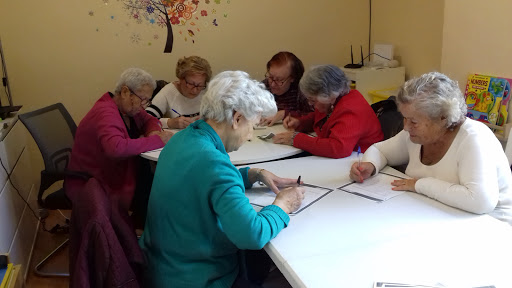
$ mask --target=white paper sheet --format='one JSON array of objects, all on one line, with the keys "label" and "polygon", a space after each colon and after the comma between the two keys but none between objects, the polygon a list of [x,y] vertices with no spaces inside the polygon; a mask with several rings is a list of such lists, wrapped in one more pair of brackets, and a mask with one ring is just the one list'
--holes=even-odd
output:
[{"label": "white paper sheet", "polygon": [[[253,187],[252,189],[246,190],[246,196],[248,197],[251,204],[261,207],[264,207],[272,204],[275,200],[276,194],[267,187],[263,186],[261,187]],[[294,215],[299,213],[329,193],[334,190],[309,184],[304,184],[300,186],[305,188],[305,196],[300,207],[297,211],[290,213],[290,215]]]},{"label": "white paper sheet", "polygon": [[379,173],[371,178],[365,179],[363,183],[359,183],[355,182],[342,186],[337,189],[339,189],[370,200],[377,202],[382,202],[390,199],[405,192],[403,191],[396,191],[392,190],[391,181],[404,178],[398,177],[383,173]]}]

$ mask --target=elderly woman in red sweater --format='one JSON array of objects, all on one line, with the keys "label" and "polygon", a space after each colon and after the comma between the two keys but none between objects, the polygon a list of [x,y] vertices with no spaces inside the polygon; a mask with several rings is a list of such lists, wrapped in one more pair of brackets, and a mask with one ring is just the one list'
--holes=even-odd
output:
[{"label": "elderly woman in red sweater", "polygon": [[[300,81],[300,88],[310,104],[316,110],[300,118],[286,117],[283,122],[284,127],[290,131],[277,134],[273,139],[274,143],[290,145],[306,151],[314,155],[332,158],[344,158],[360,148],[362,153],[374,143],[383,140],[383,135],[379,121],[371,107],[362,95],[356,90],[350,90],[349,81],[341,69],[333,65],[323,65],[312,68]],[[317,136],[310,136],[310,132],[315,132]]]},{"label": "elderly woman in red sweater", "polygon": [[[95,178],[111,196],[115,196],[120,202],[122,207],[128,210],[135,192],[138,164],[140,160],[138,155],[143,152],[163,147],[173,134],[162,130],[158,119],[148,114],[144,109],[149,103],[156,84],[152,76],[144,70],[137,68],[129,68],[123,72],[113,93],[107,92],[97,101],[80,123],[76,131],[74,144],[68,170],[84,172]],[[65,181],[66,195],[73,201],[75,195],[87,181],[70,177]]]}]

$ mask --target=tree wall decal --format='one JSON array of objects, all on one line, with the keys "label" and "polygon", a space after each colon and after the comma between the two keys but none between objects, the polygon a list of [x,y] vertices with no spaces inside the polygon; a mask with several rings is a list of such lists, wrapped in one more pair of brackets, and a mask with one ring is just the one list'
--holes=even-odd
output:
[{"label": "tree wall decal", "polygon": [[[184,41],[188,41],[189,37],[192,42],[195,43],[194,37],[196,33],[201,31],[202,28],[217,27],[218,25],[217,15],[227,18],[227,13],[217,13],[215,5],[221,4],[221,0],[213,0],[214,4],[207,0],[199,1],[201,0],[117,0],[122,2],[130,18],[139,23],[147,22],[151,24],[156,24],[167,29],[167,35],[164,53],[172,53],[174,42],[174,37],[173,26],[179,26],[184,29],[178,32],[184,36]],[[200,27],[201,22],[204,27]],[[229,4],[230,0],[225,2]]]}]

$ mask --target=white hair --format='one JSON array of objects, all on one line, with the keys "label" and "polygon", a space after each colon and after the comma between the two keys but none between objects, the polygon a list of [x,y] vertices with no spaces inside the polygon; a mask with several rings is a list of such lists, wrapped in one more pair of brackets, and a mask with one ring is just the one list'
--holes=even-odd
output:
[{"label": "white hair", "polygon": [[202,98],[200,109],[200,115],[203,120],[213,120],[219,123],[224,122],[232,124],[233,114],[236,110],[249,120],[254,120],[259,116],[266,117],[274,115],[277,111],[276,104],[272,94],[266,90],[264,84],[254,80],[250,79],[248,73],[241,71],[224,71],[215,76],[209,83],[207,90]]},{"label": "white hair", "polygon": [[122,86],[128,86],[132,91],[136,91],[142,88],[142,86],[149,85],[153,91],[156,87],[156,82],[150,74],[144,70],[139,68],[127,68],[121,75],[116,85],[114,94],[120,94]]},{"label": "white hair", "polygon": [[412,104],[415,109],[424,113],[431,119],[442,117],[446,117],[447,123],[447,128],[451,128],[461,123],[465,118],[467,108],[465,100],[460,90],[456,81],[452,80],[442,73],[436,72],[430,72],[413,79],[407,81],[401,88],[398,94],[397,99],[399,106],[402,104]]}]

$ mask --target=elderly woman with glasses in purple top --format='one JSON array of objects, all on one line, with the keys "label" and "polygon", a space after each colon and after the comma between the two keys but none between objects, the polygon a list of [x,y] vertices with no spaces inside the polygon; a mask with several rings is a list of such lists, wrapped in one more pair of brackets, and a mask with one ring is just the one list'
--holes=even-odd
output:
[{"label": "elderly woman with glasses in purple top", "polygon": [[[170,131],[162,131],[157,119],[149,115],[144,109],[149,104],[152,93],[155,87],[155,81],[149,73],[139,68],[129,68],[122,73],[113,93],[107,92],[98,100],[78,125],[75,135],[70,162],[67,168],[72,171],[78,171],[86,173],[97,180],[111,196],[119,197],[122,208],[128,211],[135,193],[138,181],[140,162],[138,154],[151,150],[163,147],[173,135]],[[66,195],[73,201],[86,183],[86,179],[72,178],[65,180]]]},{"label": "elderly woman with glasses in purple top", "polygon": [[176,68],[176,76],[178,80],[168,84],[159,91],[152,100],[152,102],[146,110],[149,114],[159,118],[163,128],[183,129],[199,118],[199,109],[203,93],[212,75],[211,67],[207,60],[197,56],[192,56],[188,57],[184,57],[178,60]]},{"label": "elderly woman with glasses in purple top", "polygon": [[299,117],[313,111],[313,108],[310,106],[298,87],[299,82],[304,73],[304,67],[302,61],[291,52],[283,51],[274,55],[267,63],[267,71],[263,82],[267,88],[273,95],[277,105],[278,111],[274,116],[262,118],[260,125],[266,125],[271,126],[275,123],[282,120],[287,116]]}]

